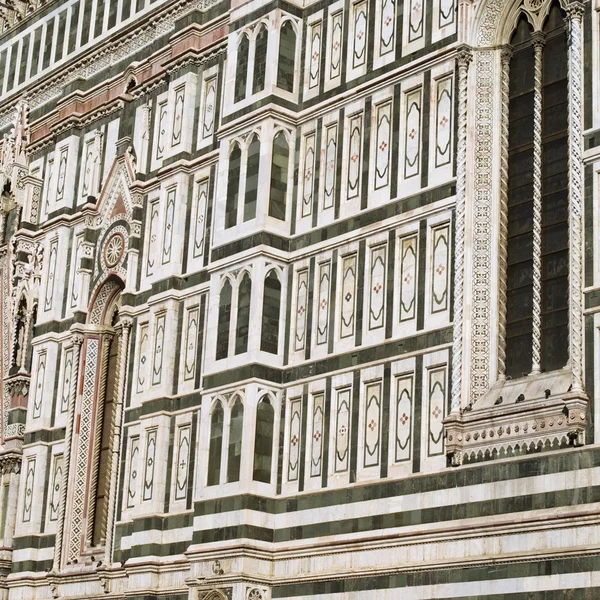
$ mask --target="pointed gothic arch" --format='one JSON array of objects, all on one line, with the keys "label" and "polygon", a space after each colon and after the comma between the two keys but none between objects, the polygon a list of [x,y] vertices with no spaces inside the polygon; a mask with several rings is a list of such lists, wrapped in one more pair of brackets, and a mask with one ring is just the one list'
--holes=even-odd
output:
[{"label": "pointed gothic arch", "polygon": [[101,353],[98,360],[97,389],[92,409],[92,425],[90,441],[91,466],[87,500],[88,504],[87,513],[86,544],[92,547],[104,546],[106,541],[108,509],[111,478],[111,443],[115,425],[117,399],[119,384],[119,358],[121,353],[122,335],[119,326],[119,311],[124,283],[115,276],[111,276],[102,285],[93,299],[88,315],[89,321],[101,327],[100,338]]}]

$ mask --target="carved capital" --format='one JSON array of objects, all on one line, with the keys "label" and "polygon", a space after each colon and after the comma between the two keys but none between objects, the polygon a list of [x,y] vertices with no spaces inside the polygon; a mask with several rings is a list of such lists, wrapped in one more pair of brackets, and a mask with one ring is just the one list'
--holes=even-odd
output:
[{"label": "carved capital", "polygon": [[569,2],[565,10],[567,14],[566,21],[581,21],[585,10],[583,2],[577,0]]},{"label": "carved capital", "polygon": [[501,47],[500,55],[502,67],[504,68],[509,65],[512,58],[513,52],[513,48],[511,44],[506,44]]},{"label": "carved capital", "polygon": [[129,332],[133,324],[133,320],[132,317],[124,315],[120,315],[118,323],[116,327],[121,329],[125,331]]},{"label": "carved capital", "polygon": [[29,391],[30,381],[30,377],[27,375],[17,375],[17,376],[6,379],[4,383],[6,387],[8,393],[11,398],[16,396],[27,397]]},{"label": "carved capital", "polygon": [[73,331],[71,335],[71,341],[74,346],[76,346],[81,347],[83,343],[84,339],[84,338],[83,334],[77,331]]},{"label": "carved capital", "polygon": [[470,63],[472,62],[473,56],[472,52],[470,48],[466,46],[461,46],[457,51],[456,58],[459,69],[468,69]]},{"label": "carved capital", "polygon": [[540,31],[535,31],[532,35],[532,45],[535,52],[541,52],[546,42],[546,36],[544,32]]}]

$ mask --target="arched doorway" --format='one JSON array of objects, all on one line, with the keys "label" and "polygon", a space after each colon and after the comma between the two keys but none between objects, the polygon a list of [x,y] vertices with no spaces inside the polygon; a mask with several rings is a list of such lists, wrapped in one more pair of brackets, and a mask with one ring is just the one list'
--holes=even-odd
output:
[{"label": "arched doorway", "polygon": [[114,450],[116,433],[123,413],[119,409],[123,395],[124,357],[128,343],[128,327],[124,327],[120,312],[123,282],[113,274],[98,289],[91,303],[83,333],[82,356],[76,410],[76,425],[72,437],[73,461],[70,476],[72,492],[69,496],[69,536],[65,553],[65,561],[71,564],[101,558],[110,546],[110,530],[112,526],[111,501],[116,483]]}]

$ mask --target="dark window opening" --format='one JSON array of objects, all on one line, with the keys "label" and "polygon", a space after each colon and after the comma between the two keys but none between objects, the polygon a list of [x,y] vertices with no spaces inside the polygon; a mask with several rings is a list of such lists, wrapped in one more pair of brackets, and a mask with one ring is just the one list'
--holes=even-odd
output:
[{"label": "dark window opening", "polygon": [[207,483],[208,486],[217,485],[220,483],[221,459],[223,436],[223,428],[224,414],[221,402],[217,401],[211,416],[211,423],[209,449]]},{"label": "dark window opening", "polygon": [[258,186],[260,155],[260,141],[256,135],[254,135],[248,149],[247,166],[244,205],[244,222],[248,221],[256,217],[256,210]]},{"label": "dark window opening", "polygon": [[289,92],[293,92],[294,82],[295,63],[296,41],[296,34],[290,21],[288,20],[282,26],[280,32],[280,39],[278,57],[277,80],[277,87]]},{"label": "dark window opening", "polygon": [[[94,494],[93,511],[93,516],[92,546],[99,546],[104,544],[106,535],[107,519],[107,514],[110,486],[111,454],[111,435],[114,428],[114,416],[118,390],[118,368],[120,337],[115,335],[109,343],[109,349],[104,398],[99,398],[96,417],[97,421],[95,454],[98,458],[96,478],[92,483],[92,490]],[[117,312],[114,319],[118,319]]]},{"label": "dark window opening", "polygon": [[530,372],[532,367],[532,314],[533,292],[533,203],[532,199],[533,183],[532,175],[533,161],[533,101],[534,79],[534,55],[531,39],[531,29],[524,15],[519,21],[511,42],[513,49],[510,70],[508,185],[508,237],[507,304],[506,375],[515,378]]},{"label": "dark window opening", "polygon": [[268,215],[275,218],[281,220],[285,220],[287,187],[289,162],[289,147],[284,133],[280,131],[276,135],[273,141],[271,174],[269,206]]},{"label": "dark window opening", "polygon": [[567,64],[568,42],[564,22],[565,14],[556,2],[551,9],[544,29],[546,40],[543,53],[542,94],[543,101],[542,130],[542,293],[541,320],[541,367],[544,372],[564,367],[568,360],[569,318],[568,314],[569,296],[568,278],[569,274],[569,244],[568,156],[568,82]]},{"label": "dark window opening", "polygon": [[281,295],[281,285],[274,270],[272,270],[265,279],[264,288],[261,335],[261,351],[277,354],[278,350],[279,330]]},{"label": "dark window opening", "polygon": [[243,424],[243,417],[244,409],[241,400],[237,398],[231,412],[231,418],[229,432],[228,454],[227,475],[227,482],[236,482],[240,480],[241,455]]},{"label": "dark window opening", "polygon": [[225,280],[219,298],[219,307],[217,333],[216,358],[218,360],[228,357],[231,311],[232,289],[229,280]]},{"label": "dark window opening", "polygon": [[271,471],[273,448],[274,409],[267,397],[265,397],[258,403],[256,414],[255,444],[254,453],[253,480],[266,483],[270,483],[271,479]]},{"label": "dark window opening", "polygon": [[249,274],[245,273],[239,287],[238,294],[238,301],[236,327],[236,332],[235,355],[248,351],[248,343],[251,297],[252,284]]},{"label": "dark window opening", "polygon": [[238,102],[244,99],[246,95],[246,91],[248,70],[249,40],[248,36],[243,34],[237,49],[237,60],[234,90],[234,102]]},{"label": "dark window opening", "polygon": [[241,150],[238,144],[234,144],[234,147],[230,154],[229,161],[225,214],[225,229],[230,228],[235,226],[237,222],[237,212],[239,192],[241,168]]},{"label": "dark window opening", "polygon": [[268,38],[268,33],[267,28],[262,24],[258,33],[255,39],[255,48],[252,91],[253,94],[263,91],[265,86],[266,65]]}]

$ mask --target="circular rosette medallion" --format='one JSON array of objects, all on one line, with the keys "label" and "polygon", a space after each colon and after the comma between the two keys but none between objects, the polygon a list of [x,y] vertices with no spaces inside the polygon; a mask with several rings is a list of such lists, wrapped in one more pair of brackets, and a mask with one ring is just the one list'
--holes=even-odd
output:
[{"label": "circular rosette medallion", "polygon": [[123,256],[125,247],[125,239],[121,232],[115,232],[108,240],[104,249],[104,256],[105,262],[108,268],[114,268],[121,260]]}]

